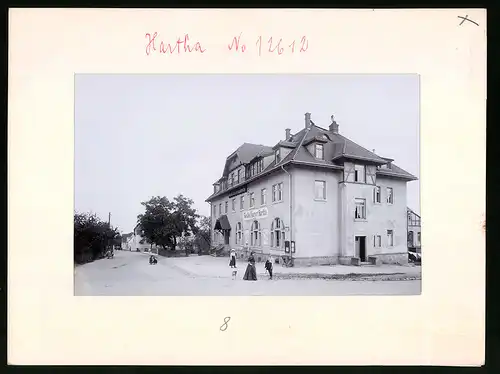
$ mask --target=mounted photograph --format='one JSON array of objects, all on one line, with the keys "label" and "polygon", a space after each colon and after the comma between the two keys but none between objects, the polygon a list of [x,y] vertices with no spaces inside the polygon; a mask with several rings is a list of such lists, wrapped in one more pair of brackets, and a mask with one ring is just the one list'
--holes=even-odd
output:
[{"label": "mounted photograph", "polygon": [[74,295],[79,296],[287,296],[408,295],[420,295],[422,260],[420,202],[420,82],[418,74],[275,74],[215,74],[167,75],[75,74],[75,144]]}]

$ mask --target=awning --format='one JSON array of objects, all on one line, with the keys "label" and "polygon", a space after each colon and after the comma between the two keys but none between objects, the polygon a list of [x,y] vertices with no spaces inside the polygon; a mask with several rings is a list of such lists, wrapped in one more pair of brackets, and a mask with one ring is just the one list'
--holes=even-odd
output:
[{"label": "awning", "polygon": [[226,215],[221,215],[217,220],[214,227],[215,230],[231,230],[231,227],[229,223],[228,219]]}]

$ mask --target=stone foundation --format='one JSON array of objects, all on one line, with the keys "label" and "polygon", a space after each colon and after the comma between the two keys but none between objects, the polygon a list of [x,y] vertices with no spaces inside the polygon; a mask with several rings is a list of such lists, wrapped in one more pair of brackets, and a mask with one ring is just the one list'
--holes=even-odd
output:
[{"label": "stone foundation", "polygon": [[294,262],[294,265],[298,267],[303,266],[308,266],[329,265],[334,265],[338,263],[338,257],[336,256],[322,256],[320,257],[315,257],[305,258],[295,257],[293,258]]},{"label": "stone foundation", "polygon": [[346,265],[351,266],[352,264],[352,257],[346,256],[339,256],[338,261],[339,264],[342,265]]},{"label": "stone foundation", "polygon": [[407,265],[408,263],[408,255],[405,251],[404,253],[394,253],[380,254],[370,255],[370,257],[376,257],[378,261],[383,264],[392,264]]},{"label": "stone foundation", "polygon": [[[351,256],[332,256],[310,257],[297,257],[293,256],[295,267],[301,267],[325,265],[335,265],[337,264],[351,266],[361,266],[359,259]],[[397,264],[404,265],[408,264],[408,256],[406,252],[404,253],[376,254],[368,256],[368,260],[372,265],[391,264]],[[261,250],[253,249],[235,249],[237,260],[246,262],[251,252],[254,252],[254,257],[256,262],[265,262],[269,254],[265,253]],[[277,264],[282,264],[282,256],[285,256],[289,254],[284,253],[280,255],[271,255]]]}]

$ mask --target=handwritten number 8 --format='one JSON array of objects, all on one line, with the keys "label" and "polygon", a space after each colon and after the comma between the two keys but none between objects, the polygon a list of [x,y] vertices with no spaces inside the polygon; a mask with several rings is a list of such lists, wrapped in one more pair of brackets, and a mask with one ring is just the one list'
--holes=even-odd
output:
[{"label": "handwritten number 8", "polygon": [[231,317],[226,317],[224,318],[224,322],[220,327],[220,331],[226,331],[226,330],[228,326],[228,322],[230,321]]}]

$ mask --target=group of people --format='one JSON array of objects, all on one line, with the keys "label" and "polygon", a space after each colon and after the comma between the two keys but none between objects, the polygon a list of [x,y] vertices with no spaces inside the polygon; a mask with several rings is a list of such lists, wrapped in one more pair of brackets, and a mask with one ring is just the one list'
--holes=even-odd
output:
[{"label": "group of people", "polygon": [[151,255],[149,259],[149,263],[150,265],[154,265],[157,264],[157,260],[158,261],[156,257],[153,255]]},{"label": "group of people", "polygon": [[[257,279],[254,252],[251,252],[249,257],[247,261],[248,261],[247,267],[244,275],[242,280],[249,280],[256,281]],[[273,273],[273,267],[272,258],[270,255],[266,260],[264,267],[268,273],[271,280],[272,279]],[[232,269],[236,269],[236,254],[234,250],[231,250],[230,255],[230,260],[229,265]],[[233,273],[234,275],[234,270]]]}]

